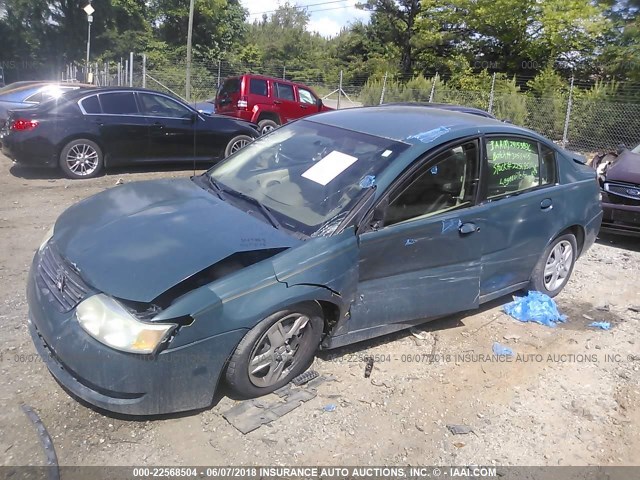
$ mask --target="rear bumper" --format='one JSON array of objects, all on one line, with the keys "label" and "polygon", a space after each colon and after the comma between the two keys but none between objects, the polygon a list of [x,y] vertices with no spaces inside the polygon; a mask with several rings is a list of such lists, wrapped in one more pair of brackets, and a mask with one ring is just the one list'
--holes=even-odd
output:
[{"label": "rear bumper", "polygon": [[58,160],[53,148],[30,140],[17,142],[11,134],[0,139],[0,144],[3,154],[16,163],[27,166],[55,168],[58,164]]},{"label": "rear bumper", "polygon": [[640,236],[640,206],[615,204],[602,201],[603,214],[604,212],[601,231],[635,236]]}]

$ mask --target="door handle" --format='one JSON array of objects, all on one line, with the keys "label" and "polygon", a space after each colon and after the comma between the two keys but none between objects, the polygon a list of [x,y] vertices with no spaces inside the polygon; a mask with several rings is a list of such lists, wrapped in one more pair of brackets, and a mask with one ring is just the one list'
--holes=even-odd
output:
[{"label": "door handle", "polygon": [[104,123],[103,119],[99,117],[94,119],[94,123],[98,125],[99,126],[104,126]]},{"label": "door handle", "polygon": [[303,109],[307,109],[308,108],[307,105],[302,104],[299,106]]},{"label": "door handle", "polygon": [[541,201],[540,206],[542,210],[551,210],[553,206],[553,203],[551,199],[548,198]]},{"label": "door handle", "polygon": [[278,100],[274,100],[273,104],[274,103],[276,105],[280,105],[282,102]]},{"label": "door handle", "polygon": [[476,232],[480,230],[480,229],[476,224],[472,223],[463,223],[459,228],[459,230],[460,234],[464,235],[468,235]]}]

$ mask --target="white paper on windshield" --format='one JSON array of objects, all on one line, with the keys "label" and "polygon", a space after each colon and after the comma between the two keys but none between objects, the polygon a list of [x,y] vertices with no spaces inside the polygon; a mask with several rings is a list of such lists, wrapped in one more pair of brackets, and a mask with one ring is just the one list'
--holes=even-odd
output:
[{"label": "white paper on windshield", "polygon": [[350,166],[358,160],[358,158],[337,151],[333,151],[303,173],[302,177],[306,178],[319,184],[325,186]]}]

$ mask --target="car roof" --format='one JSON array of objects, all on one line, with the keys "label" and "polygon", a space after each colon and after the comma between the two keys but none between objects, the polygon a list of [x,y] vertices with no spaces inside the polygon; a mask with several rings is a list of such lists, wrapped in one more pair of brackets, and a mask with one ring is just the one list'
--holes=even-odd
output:
[{"label": "car roof", "polygon": [[413,106],[418,107],[439,108],[441,109],[455,111],[472,114],[489,118],[496,118],[495,116],[486,111],[479,108],[468,106],[452,104],[427,102],[396,102],[392,103],[386,103],[381,106]]},{"label": "car roof", "polygon": [[460,132],[464,130],[475,131],[490,130],[525,133],[529,135],[535,133],[521,128],[509,125],[492,118],[436,108],[411,105],[386,105],[388,106],[365,107],[332,111],[315,115],[308,120],[376,136],[389,138],[394,140],[407,142],[413,138],[442,128],[446,129],[443,133],[454,131]]},{"label": "car roof", "polygon": [[244,77],[248,77],[258,79],[268,80],[300,86],[307,88],[309,88],[307,85],[301,82],[290,80],[288,80],[276,77],[272,77],[263,75],[250,73],[246,73],[244,74],[235,76],[231,76],[224,79],[223,83],[228,80],[235,79],[240,79]]},{"label": "car roof", "polygon": [[45,82],[40,82],[32,84],[19,86],[19,87],[0,93],[0,98],[13,101],[19,101],[23,98],[26,98],[35,93],[45,88],[66,87],[70,87],[80,89],[84,89],[94,87],[91,85],[76,83]]}]

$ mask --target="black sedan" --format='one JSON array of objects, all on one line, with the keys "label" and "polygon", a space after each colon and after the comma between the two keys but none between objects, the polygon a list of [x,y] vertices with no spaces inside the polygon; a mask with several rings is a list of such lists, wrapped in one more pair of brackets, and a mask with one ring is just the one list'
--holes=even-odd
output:
[{"label": "black sedan", "polygon": [[98,175],[104,168],[119,165],[165,162],[215,162],[235,152],[259,136],[256,125],[226,116],[202,114],[175,98],[159,92],[142,89],[102,88],[89,91],[76,91],[65,94],[59,99],[46,102],[32,108],[11,111],[0,135],[3,153],[17,163],[25,165],[59,167],[69,178],[89,178]]}]

